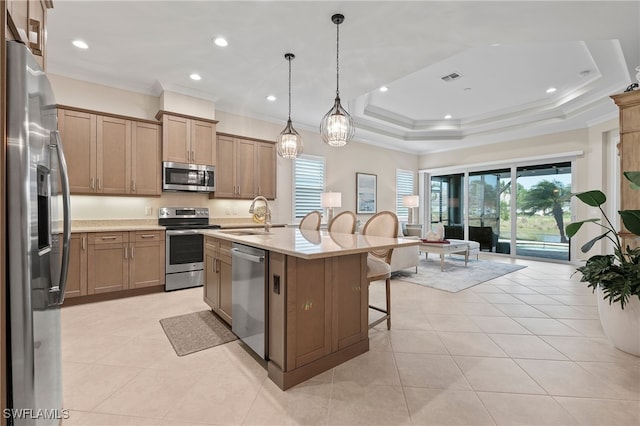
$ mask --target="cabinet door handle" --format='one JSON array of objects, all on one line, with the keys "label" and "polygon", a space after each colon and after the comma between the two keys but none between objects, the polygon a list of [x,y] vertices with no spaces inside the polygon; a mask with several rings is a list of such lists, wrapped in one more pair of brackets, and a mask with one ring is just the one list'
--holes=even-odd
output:
[{"label": "cabinet door handle", "polygon": [[134,248],[132,245],[130,248],[130,258],[133,259],[134,259]]},{"label": "cabinet door handle", "polygon": [[221,268],[221,263],[220,259],[216,259],[216,272],[220,272]]},{"label": "cabinet door handle", "polygon": [[97,178],[97,186],[99,191],[102,190],[102,187],[100,178]]},{"label": "cabinet door handle", "polygon": [[90,179],[90,188],[92,191],[95,190],[95,184],[94,179],[92,176]]},{"label": "cabinet door handle", "polygon": [[124,258],[125,260],[128,259],[128,247],[125,247],[124,250]]},{"label": "cabinet door handle", "polygon": [[103,240],[116,240],[117,238],[117,236],[104,236],[100,238]]},{"label": "cabinet door handle", "polygon": [[81,246],[83,251],[86,250],[86,239],[87,238],[83,237],[81,239]]},{"label": "cabinet door handle", "polygon": [[155,238],[155,235],[151,234],[145,234],[141,235],[141,238],[145,239],[150,238]]},{"label": "cabinet door handle", "polygon": [[261,195],[261,187],[262,186],[258,185],[258,195]]},{"label": "cabinet door handle", "polygon": [[132,180],[132,191],[135,192],[136,192],[136,184],[135,180],[136,179]]}]

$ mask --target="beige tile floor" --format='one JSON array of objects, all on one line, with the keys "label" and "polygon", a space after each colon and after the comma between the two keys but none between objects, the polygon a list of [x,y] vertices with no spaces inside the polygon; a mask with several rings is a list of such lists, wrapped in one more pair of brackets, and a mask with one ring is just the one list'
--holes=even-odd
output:
[{"label": "beige tile floor", "polygon": [[[393,329],[388,332],[383,324],[370,331],[370,351],[283,393],[266,376],[265,369],[250,356],[238,341],[182,357],[176,355],[157,321],[163,318],[206,309],[200,288],[63,308],[63,362],[64,408],[70,409],[70,417],[63,425],[289,425],[293,424],[362,425],[640,425],[640,359],[610,347],[599,324],[595,297],[574,275],[572,279],[573,266],[520,260],[527,268],[454,294],[396,280],[392,283]],[[371,299],[383,298],[383,285],[373,284]],[[511,262],[507,259],[483,255],[484,259]]]}]

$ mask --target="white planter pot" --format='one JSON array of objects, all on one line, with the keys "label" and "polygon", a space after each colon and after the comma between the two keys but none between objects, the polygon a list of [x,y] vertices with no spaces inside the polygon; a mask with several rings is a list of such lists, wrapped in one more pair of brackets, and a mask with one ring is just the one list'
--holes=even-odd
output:
[{"label": "white planter pot", "polygon": [[608,300],[603,300],[603,292],[598,286],[597,297],[598,310],[602,327],[606,335],[612,344],[617,348],[625,352],[638,356],[640,356],[640,300],[637,296],[633,296],[622,310],[619,303],[615,303],[610,305]]}]

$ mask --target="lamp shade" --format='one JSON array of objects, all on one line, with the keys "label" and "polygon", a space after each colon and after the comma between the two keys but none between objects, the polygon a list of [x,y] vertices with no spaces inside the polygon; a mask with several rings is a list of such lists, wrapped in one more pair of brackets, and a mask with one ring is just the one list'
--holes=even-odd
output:
[{"label": "lamp shade", "polygon": [[341,207],[342,195],[340,192],[325,192],[321,194],[321,207],[326,208]]},{"label": "lamp shade", "polygon": [[419,196],[417,195],[410,195],[406,196],[403,196],[402,206],[412,208],[416,207],[419,207]]}]

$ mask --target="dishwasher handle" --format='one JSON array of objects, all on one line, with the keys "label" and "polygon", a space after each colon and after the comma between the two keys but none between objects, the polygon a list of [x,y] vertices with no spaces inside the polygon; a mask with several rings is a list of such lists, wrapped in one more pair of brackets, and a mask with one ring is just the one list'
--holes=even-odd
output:
[{"label": "dishwasher handle", "polygon": [[232,256],[241,258],[242,259],[257,263],[260,263],[264,261],[265,257],[264,255],[260,256],[258,256],[246,253],[236,248],[231,248]]}]

